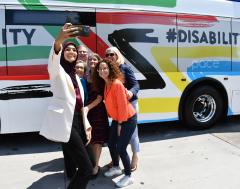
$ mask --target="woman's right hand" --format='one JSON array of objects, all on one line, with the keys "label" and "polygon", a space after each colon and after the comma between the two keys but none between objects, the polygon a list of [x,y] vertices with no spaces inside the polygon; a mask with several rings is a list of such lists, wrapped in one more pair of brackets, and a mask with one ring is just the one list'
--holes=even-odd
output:
[{"label": "woman's right hand", "polygon": [[61,44],[67,39],[72,37],[76,32],[76,28],[72,27],[71,28],[72,24],[70,23],[66,23],[61,29],[56,39],[55,38],[54,49],[56,54],[58,54],[58,53],[61,49]]}]

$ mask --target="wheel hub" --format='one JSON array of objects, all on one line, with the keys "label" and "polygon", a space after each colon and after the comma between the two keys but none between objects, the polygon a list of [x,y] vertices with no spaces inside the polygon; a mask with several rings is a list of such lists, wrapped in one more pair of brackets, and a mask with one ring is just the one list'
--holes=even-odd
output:
[{"label": "wheel hub", "polygon": [[209,95],[202,95],[198,97],[193,104],[193,111],[192,111],[194,116],[197,121],[202,122],[206,122],[210,120],[214,115],[216,111],[216,103],[213,97]]}]

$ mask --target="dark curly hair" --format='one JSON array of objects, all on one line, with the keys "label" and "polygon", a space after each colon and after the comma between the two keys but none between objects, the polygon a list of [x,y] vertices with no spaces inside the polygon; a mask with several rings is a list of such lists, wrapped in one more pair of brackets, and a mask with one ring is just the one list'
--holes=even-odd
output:
[{"label": "dark curly hair", "polygon": [[124,77],[119,68],[118,65],[107,59],[103,59],[103,60],[99,62],[96,66],[94,70],[93,77],[93,86],[95,90],[100,91],[104,88],[105,84],[105,81],[99,76],[99,72],[98,72],[100,64],[103,63],[107,64],[107,65],[109,69],[109,75],[108,77],[111,82],[112,82],[116,79],[118,79],[124,82]]}]

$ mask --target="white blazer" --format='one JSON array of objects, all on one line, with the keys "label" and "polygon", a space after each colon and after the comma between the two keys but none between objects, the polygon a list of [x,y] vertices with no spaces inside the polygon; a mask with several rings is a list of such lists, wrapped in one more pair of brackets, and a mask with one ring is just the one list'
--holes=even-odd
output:
[{"label": "white blazer", "polygon": [[[53,96],[48,107],[45,118],[43,121],[43,124],[40,130],[40,135],[41,135],[50,140],[58,142],[68,142],[70,137],[72,126],[74,112],[76,101],[76,96],[73,84],[71,79],[69,75],[65,72],[63,68],[60,64],[60,61],[62,50],[56,55],[53,46],[50,52],[48,66],[48,70],[50,78],[51,86],[51,91],[53,92]],[[82,100],[84,103],[84,91],[82,85],[78,76],[76,74],[76,77],[81,94]]]}]

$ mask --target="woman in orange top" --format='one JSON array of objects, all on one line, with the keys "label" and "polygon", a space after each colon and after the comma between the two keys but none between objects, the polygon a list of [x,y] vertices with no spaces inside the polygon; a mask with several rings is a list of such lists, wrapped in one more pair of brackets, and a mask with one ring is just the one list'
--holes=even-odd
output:
[{"label": "woman in orange top", "polygon": [[104,98],[105,104],[108,114],[112,119],[112,123],[110,128],[110,132],[108,144],[113,164],[113,167],[103,174],[107,177],[110,177],[122,174],[122,171],[119,166],[119,155],[123,163],[125,176],[124,176],[115,184],[119,187],[124,187],[133,183],[133,179],[131,176],[130,159],[126,149],[128,144],[135,129],[137,124],[136,113],[133,107],[127,98],[127,91],[122,83],[123,77],[120,70],[117,65],[108,60],[104,60],[97,65],[94,72],[94,82],[95,86],[100,86],[105,85],[104,94]]}]

